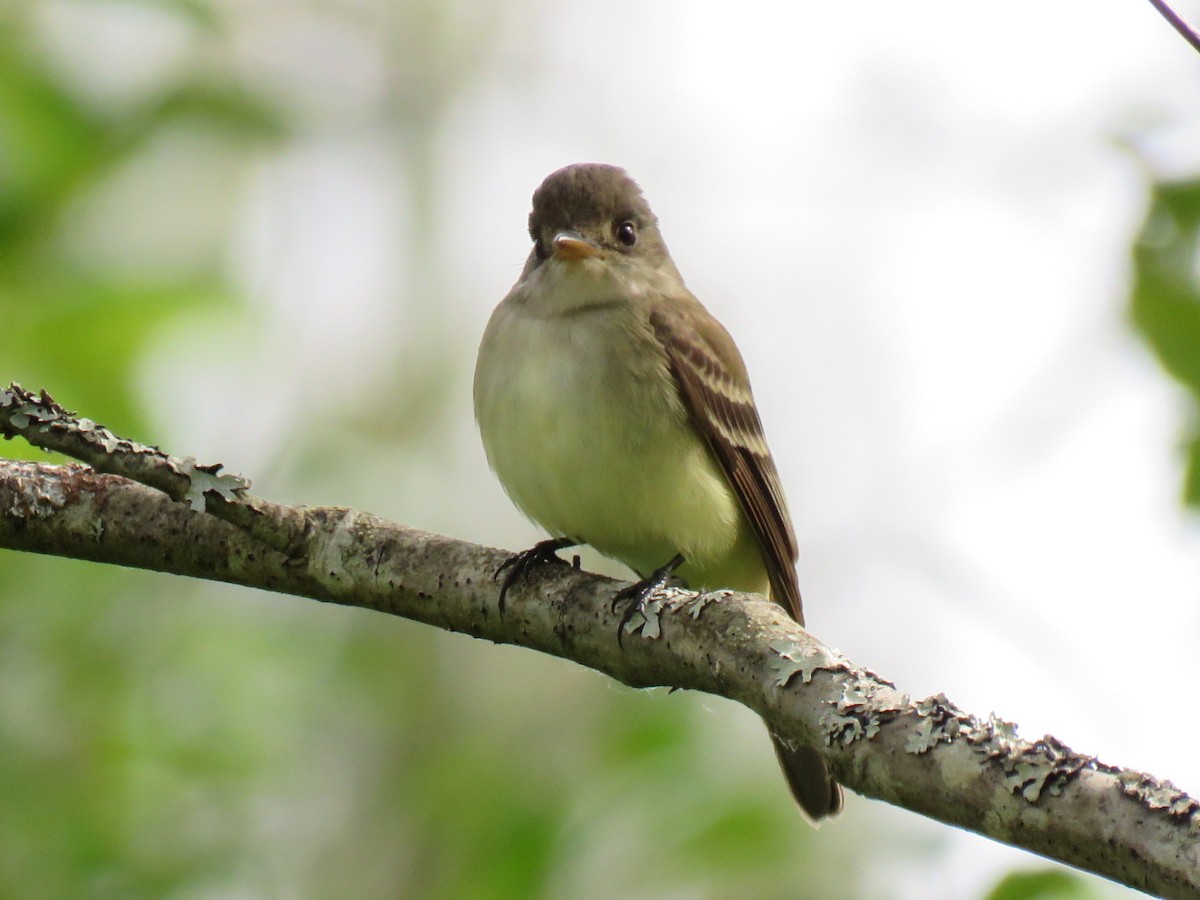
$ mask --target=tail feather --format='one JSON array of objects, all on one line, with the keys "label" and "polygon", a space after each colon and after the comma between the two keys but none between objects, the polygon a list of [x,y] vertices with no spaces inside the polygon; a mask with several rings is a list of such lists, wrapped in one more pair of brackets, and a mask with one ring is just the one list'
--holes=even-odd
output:
[{"label": "tail feather", "polygon": [[831,777],[821,756],[811,747],[801,746],[793,750],[772,733],[772,742],[779,762],[792,794],[806,816],[816,825],[822,819],[837,815],[843,808],[843,795],[841,787]]}]

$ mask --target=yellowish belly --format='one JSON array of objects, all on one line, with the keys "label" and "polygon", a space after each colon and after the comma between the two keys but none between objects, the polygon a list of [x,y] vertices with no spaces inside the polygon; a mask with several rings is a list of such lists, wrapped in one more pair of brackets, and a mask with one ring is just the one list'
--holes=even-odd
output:
[{"label": "yellowish belly", "polygon": [[513,319],[489,325],[492,353],[481,355],[476,375],[476,412],[489,462],[517,507],[551,533],[585,542],[645,575],[680,552],[688,562],[680,572],[695,587],[732,587],[760,591],[765,581],[761,559],[735,495],[704,442],[690,425],[658,347],[650,344],[634,353],[610,353],[627,335],[604,334],[604,322],[575,319]]}]

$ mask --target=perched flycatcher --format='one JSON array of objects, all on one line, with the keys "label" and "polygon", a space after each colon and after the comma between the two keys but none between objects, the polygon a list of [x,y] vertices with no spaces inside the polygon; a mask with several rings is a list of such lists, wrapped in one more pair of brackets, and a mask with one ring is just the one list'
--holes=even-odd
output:
[{"label": "perched flycatcher", "polygon": [[[534,193],[528,229],[534,245],[519,279],[493,313],[480,345],[474,383],[475,411],[488,461],[517,507],[556,538],[523,555],[525,563],[547,558],[554,549],[585,543],[631,567],[650,586],[660,585],[674,569],[695,589],[727,588],[768,595],[803,624],[795,566],[796,542],[776,468],[765,441],[744,362],[729,333],[686,288],[638,185],[620,167],[579,163],[553,172]],[[788,747],[772,734],[779,759],[796,800],[813,821],[838,813],[843,795],[812,747]]]}]

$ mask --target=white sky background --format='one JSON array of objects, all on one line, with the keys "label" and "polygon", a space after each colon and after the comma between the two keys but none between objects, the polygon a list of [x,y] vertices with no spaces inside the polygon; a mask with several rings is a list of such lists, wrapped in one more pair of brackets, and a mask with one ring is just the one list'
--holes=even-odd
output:
[{"label": "white sky background", "polygon": [[[489,41],[495,70],[456,104],[438,151],[440,212],[425,223],[449,282],[446,316],[460,331],[444,350],[461,376],[451,402],[451,445],[396,464],[394,495],[369,494],[372,511],[481,542],[520,548],[537,538],[491,480],[471,422],[469,381],[478,334],[523,264],[529,195],[548,171],[584,159],[622,164],[642,183],[688,285],[733,332],[744,353],[801,538],[801,584],[813,633],[920,697],[940,690],[969,711],[1014,719],[1028,738],[1050,731],[1075,748],[1200,789],[1193,687],[1200,682],[1200,522],[1179,507],[1184,399],[1124,325],[1128,245],[1143,212],[1144,172],[1116,138],[1138,132],[1153,165],[1181,174],[1200,164],[1200,59],[1143,0],[1023,0],[1019,2],[677,3],[543,5],[499,23]],[[372,384],[394,348],[422,340],[420,300],[395,300],[413,261],[398,250],[411,235],[393,135],[372,128],[370,113],[388,91],[385,41],[300,14],[277,30],[271,4],[230,4],[246,74],[270,84],[320,127],[279,158],[264,159],[248,186],[234,254],[236,275],[261,305],[262,332],[232,338],[210,322],[165,344],[148,366],[148,392],[175,445],[253,473],[276,451],[246,439],[306,414],[314,397]],[[945,844],[933,875],[927,855],[860,862],[887,897],[973,897],[1001,871],[1036,861],[977,838],[928,826]],[[139,23],[73,36],[62,3],[47,3],[47,42],[69,60],[110,53],[148,78],[171,61],[171,33]],[[244,420],[231,421],[219,393],[223,383],[246,393]],[[139,81],[109,59],[116,85],[91,85],[120,95]],[[883,829],[923,827],[874,803]],[[301,497],[306,502],[354,503],[355,496]],[[1200,3],[1178,3],[1179,11],[1200,22]]]}]

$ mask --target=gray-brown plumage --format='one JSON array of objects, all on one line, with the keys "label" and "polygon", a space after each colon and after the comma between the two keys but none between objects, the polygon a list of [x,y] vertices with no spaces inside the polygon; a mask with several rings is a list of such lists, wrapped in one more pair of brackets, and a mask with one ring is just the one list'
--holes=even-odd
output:
[{"label": "gray-brown plumage", "polygon": [[[476,414],[490,463],[516,505],[555,536],[589,544],[646,576],[678,553],[685,560],[677,572],[696,589],[728,588],[767,594],[803,625],[801,599],[795,572],[796,541],[778,475],[766,443],[743,360],[731,337],[684,285],[659,232],[658,223],[635,182],[617,167],[584,163],[552,173],[535,192],[528,226],[534,245],[520,279],[494,313],[482,341],[475,379]],[[795,798],[813,821],[839,812],[842,793],[813,748],[789,748],[773,735],[777,754]]]}]

